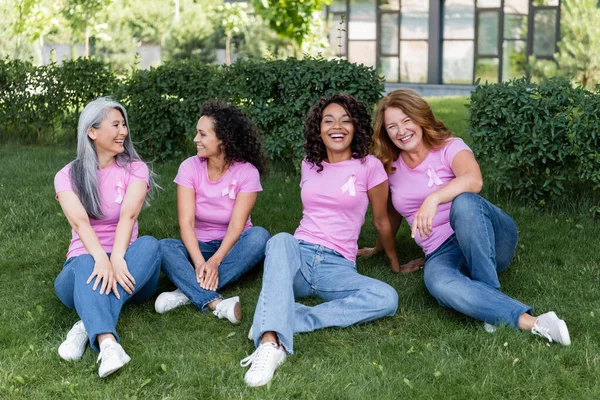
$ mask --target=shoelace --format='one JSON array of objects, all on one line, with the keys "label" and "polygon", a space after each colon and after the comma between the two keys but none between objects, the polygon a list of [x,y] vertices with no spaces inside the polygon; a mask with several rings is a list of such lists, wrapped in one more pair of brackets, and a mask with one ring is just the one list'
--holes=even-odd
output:
[{"label": "shoelace", "polygon": [[251,370],[263,370],[266,365],[266,360],[270,358],[272,352],[277,350],[276,344],[272,343],[266,343],[261,345],[249,356],[245,358],[240,361],[240,366],[245,367],[252,363]]},{"label": "shoelace", "polygon": [[533,333],[544,337],[550,341],[550,342],[554,342],[549,332],[549,328],[547,327],[539,326],[537,322],[537,320],[532,330]]}]

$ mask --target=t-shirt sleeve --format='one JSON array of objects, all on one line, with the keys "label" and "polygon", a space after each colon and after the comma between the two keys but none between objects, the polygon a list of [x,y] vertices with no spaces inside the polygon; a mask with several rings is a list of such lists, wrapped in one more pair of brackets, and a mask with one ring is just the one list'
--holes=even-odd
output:
[{"label": "t-shirt sleeve", "polygon": [[255,166],[250,163],[245,163],[241,165],[240,175],[240,179],[239,192],[249,193],[262,191],[262,187],[260,181],[260,175],[258,171]]},{"label": "t-shirt sleeve", "polygon": [[452,168],[452,164],[453,160],[458,153],[465,150],[472,152],[472,151],[464,142],[461,138],[456,137],[449,140],[451,141],[443,148],[442,153],[442,161],[448,168]]},{"label": "t-shirt sleeve", "polygon": [[55,175],[54,182],[55,191],[56,195],[55,197],[58,201],[58,193],[62,191],[73,191],[70,176],[71,164],[69,164],[63,168]]},{"label": "t-shirt sleeve", "polygon": [[304,184],[307,179],[308,173],[311,167],[310,163],[304,159],[301,164],[301,175],[300,182],[299,186],[302,188]]},{"label": "t-shirt sleeve", "polygon": [[187,158],[180,166],[178,172],[174,180],[176,184],[192,189],[196,190],[196,186],[195,177],[199,176],[199,172],[194,167],[194,158]]},{"label": "t-shirt sleeve", "polygon": [[146,182],[148,191],[150,189],[149,182],[149,168],[145,163],[140,161],[136,161],[131,164],[131,171],[130,171],[128,184],[135,181],[142,181]]},{"label": "t-shirt sleeve", "polygon": [[374,187],[389,179],[384,169],[382,162],[373,156],[367,156],[367,190],[369,190]]}]

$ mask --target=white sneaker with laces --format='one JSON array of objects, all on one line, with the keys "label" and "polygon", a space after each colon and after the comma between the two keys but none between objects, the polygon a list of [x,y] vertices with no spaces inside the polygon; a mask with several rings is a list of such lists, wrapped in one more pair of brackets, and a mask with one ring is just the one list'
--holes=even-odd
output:
[{"label": "white sneaker with laces", "polygon": [[240,361],[240,366],[245,367],[251,364],[250,368],[246,373],[244,378],[247,385],[251,387],[263,386],[271,380],[275,371],[285,360],[286,354],[282,347],[277,345],[276,343],[268,342],[262,344],[255,350],[253,354]]},{"label": "white sneaker with laces", "polygon": [[213,313],[216,316],[220,319],[226,318],[233,324],[240,324],[242,317],[241,306],[239,296],[236,296],[231,298],[225,299],[218,303]]},{"label": "white sneaker with laces", "polygon": [[80,320],[74,324],[68,333],[66,339],[61,344],[58,349],[58,352],[61,358],[68,361],[81,359],[83,355],[89,340],[83,321]]},{"label": "white sneaker with laces", "polygon": [[105,339],[100,345],[100,353],[97,360],[100,364],[98,371],[100,378],[103,378],[113,373],[122,367],[131,360],[120,344],[115,341],[110,339]]},{"label": "white sneaker with laces", "polygon": [[551,342],[556,342],[565,345],[569,345],[571,344],[569,332],[565,321],[558,318],[554,311],[552,311],[538,316],[534,325],[531,331],[532,333],[547,339]]},{"label": "white sneaker with laces", "polygon": [[189,299],[179,288],[174,291],[170,292],[164,292],[160,294],[157,298],[155,302],[155,308],[156,312],[162,314],[181,306],[186,305],[192,303]]}]

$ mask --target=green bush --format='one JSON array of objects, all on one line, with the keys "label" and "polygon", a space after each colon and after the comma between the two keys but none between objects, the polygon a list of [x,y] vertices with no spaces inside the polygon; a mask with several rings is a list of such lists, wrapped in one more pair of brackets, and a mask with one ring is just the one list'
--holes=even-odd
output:
[{"label": "green bush", "polygon": [[242,108],[264,134],[267,154],[272,159],[293,160],[298,166],[303,154],[302,146],[303,142],[304,119],[312,104],[320,97],[342,92],[354,95],[365,103],[369,110],[373,109],[383,90],[382,80],[373,69],[343,60],[327,60],[320,58],[306,58],[302,60],[289,58],[285,60],[265,61],[245,60],[233,64],[224,76],[230,99]]},{"label": "green bush", "polygon": [[218,78],[220,74],[217,66],[194,61],[169,62],[156,68],[135,71],[122,85],[119,97],[128,111],[129,120],[134,140],[139,143],[137,147],[142,155],[150,159],[161,160],[173,159],[180,160],[184,155],[193,153],[191,139],[195,134],[195,127],[198,120],[201,106],[205,101],[219,97]]},{"label": "green bush", "polygon": [[37,67],[27,61],[15,60],[0,61],[0,142],[12,141],[27,144],[56,142],[64,138],[71,139],[76,137],[77,117],[84,105],[98,96],[113,94],[118,86],[118,81],[108,65],[93,60],[80,59],[64,62],[61,67],[54,64]]},{"label": "green bush", "polygon": [[61,133],[70,138],[74,137],[78,115],[85,103],[100,95],[112,95],[127,107],[134,140],[145,158],[157,160],[179,159],[193,153],[192,139],[201,106],[205,101],[215,99],[231,102],[242,108],[264,134],[267,155],[271,158],[293,163],[298,166],[302,156],[304,116],[318,97],[342,91],[354,95],[372,109],[383,91],[382,80],[373,69],[341,60],[329,60],[308,57],[302,60],[291,58],[284,60],[240,60],[229,67],[206,64],[199,61],[174,61],[149,70],[135,70],[121,82],[107,65],[98,61],[82,59],[65,63],[60,67],[55,64],[39,67],[20,61],[7,61],[0,63],[0,137],[4,141],[12,139],[27,143],[42,143],[56,140]]},{"label": "green bush", "polygon": [[509,191],[540,206],[565,195],[566,187],[582,185],[597,191],[600,187],[600,120],[597,115],[600,104],[600,86],[595,93],[574,87],[566,80],[557,78],[538,84],[530,83],[525,78],[503,83],[478,86],[471,96],[469,109],[471,134],[474,144],[473,148],[480,161],[486,166],[485,173],[495,184],[498,191]]}]

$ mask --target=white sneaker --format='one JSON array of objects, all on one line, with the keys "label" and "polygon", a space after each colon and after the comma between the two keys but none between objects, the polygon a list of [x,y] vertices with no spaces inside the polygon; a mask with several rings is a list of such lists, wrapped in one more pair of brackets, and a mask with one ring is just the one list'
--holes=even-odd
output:
[{"label": "white sneaker", "polygon": [[226,318],[233,324],[240,324],[242,317],[241,307],[239,297],[240,296],[236,296],[231,298],[225,299],[218,303],[213,313],[216,316],[220,319]]},{"label": "white sneaker", "polygon": [[164,292],[160,294],[157,298],[155,302],[155,308],[156,312],[161,314],[181,306],[186,305],[191,303],[188,297],[179,289],[171,292]]},{"label": "white sneaker", "polygon": [[101,379],[108,376],[118,370],[131,360],[130,356],[128,356],[120,344],[115,341],[110,339],[105,339],[100,345],[100,353],[97,362],[100,362],[98,373]]},{"label": "white sneaker", "polygon": [[81,359],[83,355],[89,340],[83,321],[80,320],[74,324],[68,333],[66,339],[61,344],[58,349],[58,352],[61,358],[68,361]]},{"label": "white sneaker", "polygon": [[538,316],[534,326],[531,331],[532,333],[545,338],[552,342],[556,342],[565,345],[570,345],[571,343],[568,329],[565,321],[558,318],[554,311],[552,311]]},{"label": "white sneaker", "polygon": [[246,373],[244,378],[247,385],[251,387],[261,386],[267,384],[272,378],[275,371],[285,360],[286,354],[282,347],[277,345],[276,343],[268,342],[262,344],[255,350],[253,354],[240,361],[240,366],[245,367],[252,363],[250,368]]},{"label": "white sneaker", "polygon": [[483,327],[486,332],[491,333],[495,333],[497,329],[497,327],[493,325],[486,322],[485,321]]},{"label": "white sneaker", "polygon": [[250,341],[253,341],[253,326],[251,326],[249,331],[247,337]]}]

